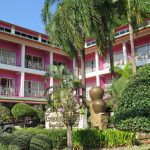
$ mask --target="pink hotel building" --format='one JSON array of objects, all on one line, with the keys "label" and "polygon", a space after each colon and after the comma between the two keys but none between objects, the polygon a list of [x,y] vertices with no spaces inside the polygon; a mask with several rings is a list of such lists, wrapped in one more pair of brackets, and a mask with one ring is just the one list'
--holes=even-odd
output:
[{"label": "pink hotel building", "polygon": [[[35,105],[43,105],[47,103],[43,96],[43,91],[48,85],[52,85],[57,84],[51,77],[47,82],[45,76],[47,66],[50,64],[56,64],[54,65],[65,64],[70,69],[75,69],[75,58],[69,58],[61,49],[57,47],[51,46],[47,35],[34,31],[12,24],[0,20],[0,104],[5,105],[11,106],[16,103],[23,102]],[[85,42],[86,52],[86,73],[87,95],[89,99],[88,91],[91,87],[95,85],[99,86],[100,84],[105,90],[110,84],[111,78],[109,69],[110,67],[109,58],[109,54],[106,54],[106,57],[99,56],[95,50],[97,49],[95,40],[90,39]],[[114,48],[114,61],[115,65],[122,66],[127,63],[131,55],[128,26],[124,25],[126,26],[121,26],[116,29],[116,35],[113,50]],[[137,67],[145,64],[150,63],[150,22],[148,22],[147,28],[141,28],[138,33],[135,34],[135,41],[136,61]],[[80,59],[79,61],[79,67],[80,65]],[[80,74],[78,78],[81,78]]]}]

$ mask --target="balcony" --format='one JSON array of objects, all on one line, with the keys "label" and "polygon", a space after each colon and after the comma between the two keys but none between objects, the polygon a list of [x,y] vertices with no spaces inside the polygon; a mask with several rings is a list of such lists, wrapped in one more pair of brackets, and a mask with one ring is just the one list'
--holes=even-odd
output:
[{"label": "balcony", "polygon": [[21,59],[18,59],[17,57],[17,59],[13,57],[10,57],[0,56],[0,64],[5,64],[15,66],[20,66],[21,62]]},{"label": "balcony", "polygon": [[25,93],[25,97],[29,97],[38,98],[44,98],[44,91],[40,90],[42,91],[32,91],[34,90],[26,92]]},{"label": "balcony", "polygon": [[42,64],[43,63],[32,61],[27,61],[26,59],[25,63],[25,67],[31,69],[37,70],[46,71],[47,69],[47,67]]},{"label": "balcony", "polygon": [[14,87],[0,86],[0,96],[17,96],[17,91]]},{"label": "balcony", "polygon": [[149,63],[150,63],[150,51],[146,53],[145,53],[141,55],[142,54],[137,54],[136,57],[135,56],[137,66],[143,65]]}]

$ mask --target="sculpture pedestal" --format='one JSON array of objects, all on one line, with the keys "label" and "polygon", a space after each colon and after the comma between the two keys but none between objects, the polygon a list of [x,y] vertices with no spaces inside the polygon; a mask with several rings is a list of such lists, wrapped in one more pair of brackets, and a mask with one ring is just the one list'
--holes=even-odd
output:
[{"label": "sculpture pedestal", "polygon": [[84,109],[84,113],[82,114],[80,114],[79,121],[78,128],[88,128],[87,117],[87,109]]},{"label": "sculpture pedestal", "polygon": [[108,124],[108,115],[104,112],[96,114],[93,110],[92,106],[92,102],[90,102],[90,106],[91,118],[91,126],[94,127],[98,128],[102,130],[106,129]]}]

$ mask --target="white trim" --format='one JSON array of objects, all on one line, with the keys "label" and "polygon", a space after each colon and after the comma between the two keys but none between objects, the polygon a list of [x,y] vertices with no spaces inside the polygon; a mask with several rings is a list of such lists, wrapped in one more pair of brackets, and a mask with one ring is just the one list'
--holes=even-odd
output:
[{"label": "white trim", "polygon": [[[50,65],[53,65],[53,51],[51,49],[50,54]],[[50,83],[49,84],[51,88],[54,84],[54,82],[53,77],[50,77]],[[53,91],[52,87],[50,90]]]}]

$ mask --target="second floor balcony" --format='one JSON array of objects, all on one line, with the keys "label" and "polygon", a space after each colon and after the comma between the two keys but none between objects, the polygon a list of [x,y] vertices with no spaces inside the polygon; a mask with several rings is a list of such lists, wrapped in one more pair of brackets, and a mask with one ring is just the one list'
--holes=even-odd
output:
[{"label": "second floor balcony", "polygon": [[17,96],[17,92],[18,93],[16,88],[14,87],[0,86],[0,96],[11,96],[9,97],[13,96]]},{"label": "second floor balcony", "polygon": [[41,90],[34,91],[36,90],[29,90],[25,92],[25,97],[29,97],[38,98],[44,98],[44,91],[43,90],[39,91]]}]

